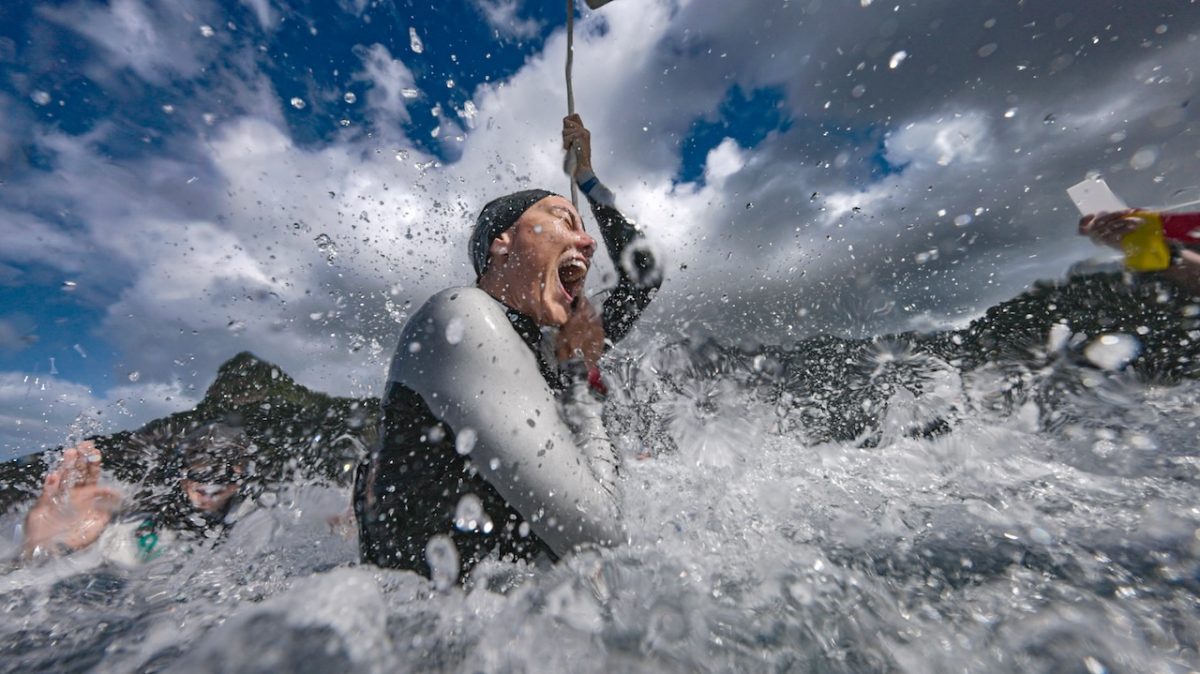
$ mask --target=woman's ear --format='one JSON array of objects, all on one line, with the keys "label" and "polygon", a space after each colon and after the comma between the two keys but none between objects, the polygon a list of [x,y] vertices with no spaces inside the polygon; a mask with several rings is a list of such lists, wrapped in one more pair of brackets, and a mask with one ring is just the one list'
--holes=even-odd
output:
[{"label": "woman's ear", "polygon": [[490,257],[496,257],[505,256],[509,254],[511,241],[511,231],[507,230],[491,242],[489,249]]}]

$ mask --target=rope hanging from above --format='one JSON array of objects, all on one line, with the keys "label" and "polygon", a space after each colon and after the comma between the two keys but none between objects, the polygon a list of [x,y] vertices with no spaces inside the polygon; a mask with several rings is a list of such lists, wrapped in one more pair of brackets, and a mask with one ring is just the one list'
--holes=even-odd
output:
[{"label": "rope hanging from above", "polygon": [[[573,32],[574,0],[566,0],[567,16],[567,49],[565,70],[568,110],[568,115],[575,115],[575,106],[572,77],[573,57]],[[567,151],[566,163],[565,165],[570,182],[571,200],[573,205],[578,209],[578,194],[574,176],[577,161],[576,148],[573,144]]]}]

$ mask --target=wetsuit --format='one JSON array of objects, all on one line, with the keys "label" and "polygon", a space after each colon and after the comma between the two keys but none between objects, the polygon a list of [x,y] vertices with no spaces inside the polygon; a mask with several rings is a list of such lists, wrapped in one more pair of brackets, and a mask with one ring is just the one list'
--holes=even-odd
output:
[{"label": "wetsuit", "polygon": [[[493,554],[502,559],[531,559],[542,554],[554,559],[581,545],[617,543],[622,537],[615,481],[618,457],[607,438],[596,402],[586,394],[586,380],[561,372],[538,324],[477,288],[451,288],[435,295],[413,315],[402,332],[383,397],[379,446],[357,470],[354,499],[363,561],[431,575],[425,547],[438,534],[451,537],[458,556],[460,578],[480,560]],[[642,235],[607,199],[596,200],[591,191],[588,198],[620,278],[602,308],[606,337],[613,342],[625,336],[649,301],[661,278],[655,258],[642,246],[634,245]],[[560,415],[560,403],[569,414]]]}]

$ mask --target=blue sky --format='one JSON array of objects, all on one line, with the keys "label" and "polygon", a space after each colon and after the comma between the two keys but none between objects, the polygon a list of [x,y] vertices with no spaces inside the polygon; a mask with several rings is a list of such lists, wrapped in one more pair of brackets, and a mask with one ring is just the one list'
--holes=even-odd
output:
[{"label": "blue sky", "polygon": [[[29,451],[85,430],[127,427],[196,402],[221,361],[246,348],[278,363],[308,386],[340,394],[375,395],[396,334],[409,309],[442,286],[471,282],[463,247],[469,222],[488,197],[534,184],[565,190],[556,138],[565,107],[563,3],[514,0],[279,2],[272,0],[188,0],[167,5],[141,0],[6,3],[0,11],[0,339],[0,455]],[[578,106],[594,132],[597,170],[671,263],[667,284],[637,339],[711,333],[730,340],[779,342],[818,332],[864,334],[960,324],[1039,278],[1060,276],[1073,261],[1101,253],[1072,234],[1076,217],[1062,191],[1088,174],[1102,174],[1129,202],[1156,205],[1197,198],[1197,131],[1190,109],[1200,83],[1197,3],[1020,3],[992,1],[730,3],[713,0],[617,0],[597,13],[578,6],[576,77]]]}]

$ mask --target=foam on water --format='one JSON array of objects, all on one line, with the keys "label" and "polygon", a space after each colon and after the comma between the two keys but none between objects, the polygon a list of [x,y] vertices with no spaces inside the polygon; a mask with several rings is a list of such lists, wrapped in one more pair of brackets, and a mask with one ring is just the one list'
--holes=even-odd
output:
[{"label": "foam on water", "polygon": [[[8,573],[1,584],[3,670],[46,671],[95,667],[104,671],[637,671],[1182,672],[1197,668],[1200,517],[1195,441],[1200,385],[1152,386],[1129,375],[1044,359],[1028,367],[995,362],[966,373],[940,358],[897,344],[879,343],[856,368],[857,375],[807,387],[797,384],[795,369],[813,365],[671,345],[612,364],[607,421],[626,458],[623,485],[628,545],[579,554],[547,569],[485,561],[464,587],[440,573],[433,583],[411,574],[359,566],[348,494],[340,488],[292,485],[233,527],[227,539],[129,569],[106,566],[89,553]],[[834,417],[835,403],[865,414],[862,425],[840,426]],[[465,527],[481,517],[473,503],[459,504]]]}]

